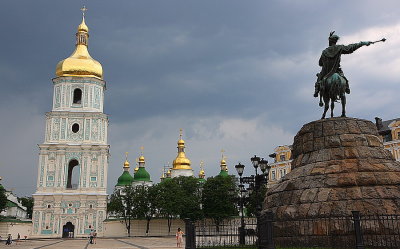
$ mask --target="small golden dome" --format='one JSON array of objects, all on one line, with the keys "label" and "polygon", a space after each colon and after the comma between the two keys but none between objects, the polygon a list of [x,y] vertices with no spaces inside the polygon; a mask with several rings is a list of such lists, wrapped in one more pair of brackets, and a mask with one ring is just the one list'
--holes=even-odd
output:
[{"label": "small golden dome", "polygon": [[139,163],[144,163],[145,161],[145,159],[143,155],[139,157]]},{"label": "small golden dome", "polygon": [[124,167],[129,167],[130,165],[130,164],[127,159],[124,163]]},{"label": "small golden dome", "polygon": [[89,30],[89,29],[85,22],[84,15],[81,23],[78,27],[78,32],[82,31],[84,32],[88,32]]},{"label": "small golden dome", "polygon": [[102,65],[91,57],[88,51],[88,29],[83,16],[82,23],[78,27],[78,31],[76,35],[76,47],[74,51],[71,56],[59,62],[56,67],[56,76],[67,76],[90,77],[103,78],[103,72]]},{"label": "small golden dome", "polygon": [[184,146],[185,145],[185,141],[183,139],[179,139],[181,140],[178,140],[178,146]]},{"label": "small golden dome", "polygon": [[136,168],[134,170],[135,174],[139,169],[139,167],[137,165]]}]

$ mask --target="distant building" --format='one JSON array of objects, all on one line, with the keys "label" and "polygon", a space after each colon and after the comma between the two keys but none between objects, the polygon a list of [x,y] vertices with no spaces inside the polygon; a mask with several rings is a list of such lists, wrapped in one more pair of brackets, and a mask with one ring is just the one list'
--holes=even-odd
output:
[{"label": "distant building", "polygon": [[383,121],[382,120],[381,118],[377,117],[375,119],[376,122],[376,126],[380,135],[381,135],[383,142],[384,148],[390,151],[393,155],[397,161],[400,161],[400,118]]},{"label": "distant building", "polygon": [[[26,219],[27,217],[27,208],[23,206],[22,205],[16,196],[10,191],[5,190],[5,194],[7,198],[6,209],[0,213],[0,215],[9,218],[22,219]],[[4,188],[0,183],[0,188]]]},{"label": "distant building", "polygon": [[292,146],[287,145],[283,145],[275,148],[274,153],[270,154],[269,156],[274,159],[274,162],[268,164],[272,167],[271,168],[269,174],[268,185],[273,185],[279,182],[285,175],[291,171],[291,161],[292,163],[291,155],[292,151],[291,153]]}]

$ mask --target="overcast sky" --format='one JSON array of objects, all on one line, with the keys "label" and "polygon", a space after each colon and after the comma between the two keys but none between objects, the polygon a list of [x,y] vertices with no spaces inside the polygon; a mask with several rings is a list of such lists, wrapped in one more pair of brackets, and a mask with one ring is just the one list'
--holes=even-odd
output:
[{"label": "overcast sky", "polygon": [[320,118],[322,112],[317,99],[312,98],[320,53],[327,45],[329,32],[335,30],[343,44],[387,38],[387,42],[364,47],[352,54],[342,56],[342,67],[350,82],[352,94],[348,96],[348,116],[373,120],[376,115],[386,120],[399,117],[398,103],[400,88],[400,33],[399,0],[390,1],[272,0],[214,0],[62,1],[2,1],[0,5],[0,118],[0,174],[3,178],[2,184],[20,196],[35,193],[38,162],[38,145],[44,141],[45,112],[51,111],[53,87],[51,79],[55,77],[55,65],[74,51],[76,29],[81,21],[81,8],[84,3],[87,7],[86,22],[90,29],[89,50],[92,57],[102,63],[107,89],[105,93],[105,113],[109,115],[109,143],[111,147],[108,175],[108,193],[112,190],[122,172],[124,153],[128,151],[132,167],[143,145],[147,168],[154,182],[158,182],[163,165],[173,161],[177,154],[176,143],[179,137],[179,129],[183,128],[187,155],[197,176],[200,162],[204,161],[206,176],[215,176],[219,171],[220,151],[224,148],[230,174],[235,172],[234,167],[239,161],[247,166],[246,174],[250,174],[250,157],[256,154],[266,158],[277,145],[292,144],[294,136],[303,124]]}]

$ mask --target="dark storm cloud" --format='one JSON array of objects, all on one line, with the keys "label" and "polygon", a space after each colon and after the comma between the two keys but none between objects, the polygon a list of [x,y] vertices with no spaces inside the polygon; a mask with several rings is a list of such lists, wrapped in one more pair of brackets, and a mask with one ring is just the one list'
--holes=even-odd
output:
[{"label": "dark storm cloud", "polygon": [[[178,128],[185,128],[189,151],[195,170],[201,158],[208,160],[208,176],[218,172],[219,149],[226,148],[231,166],[238,161],[246,161],[254,152],[267,154],[279,144],[291,143],[291,138],[304,123],[319,118],[320,112],[317,101],[311,98],[320,51],[326,47],[328,32],[335,29],[345,42],[380,38],[381,33],[389,28],[386,47],[391,49],[392,57],[378,60],[377,52],[388,53],[377,46],[364,48],[343,59],[345,73],[351,78],[353,92],[349,99],[349,115],[371,119],[377,115],[390,119],[398,116],[396,110],[389,108],[398,102],[391,93],[399,91],[398,79],[399,73],[390,61],[395,61],[400,52],[389,44],[398,36],[398,30],[393,30],[399,22],[397,1],[331,1],[240,1],[236,0],[214,1],[156,1],[85,1],[88,9],[86,22],[90,30],[89,50],[92,56],[102,63],[107,84],[105,112],[110,114],[109,140],[112,154],[109,175],[109,190],[120,174],[123,151],[145,145],[150,173],[155,181],[163,164],[174,159]],[[2,121],[0,125],[0,175],[4,176],[5,185],[15,187],[18,193],[32,194],[36,180],[37,157],[35,144],[43,142],[44,133],[44,113],[51,110],[52,86],[51,82],[57,62],[69,56],[73,52],[76,28],[80,21],[81,1],[3,1],[0,11],[1,50],[0,65],[1,84],[0,99]],[[21,178],[32,186],[31,190],[19,189],[16,180]],[[370,97],[378,99],[376,104],[363,108],[362,101]],[[384,82],[380,81],[385,70],[390,72]],[[383,65],[377,74],[371,66]],[[376,26],[377,32],[362,32]],[[242,134],[235,126],[248,131]],[[393,91],[385,91],[389,86]]]}]

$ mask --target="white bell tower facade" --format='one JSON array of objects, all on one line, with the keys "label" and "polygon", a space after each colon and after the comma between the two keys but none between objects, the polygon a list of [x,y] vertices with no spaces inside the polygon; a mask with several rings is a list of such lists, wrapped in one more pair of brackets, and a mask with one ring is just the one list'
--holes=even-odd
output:
[{"label": "white bell tower facade", "polygon": [[[52,79],[54,88],[52,111],[46,114],[46,126],[44,143],[39,145],[39,158],[37,188],[34,198],[32,237],[78,237],[87,236],[92,230],[96,230],[98,236],[102,236],[104,229],[103,221],[106,217],[107,197],[107,176],[109,152],[107,141],[108,117],[103,113],[104,93],[106,89],[106,83],[103,79],[102,65],[88,54],[88,46],[89,30],[85,23],[84,16],[76,34],[76,48],[70,57],[57,63],[56,78]],[[87,9],[83,8],[83,13]]]}]

